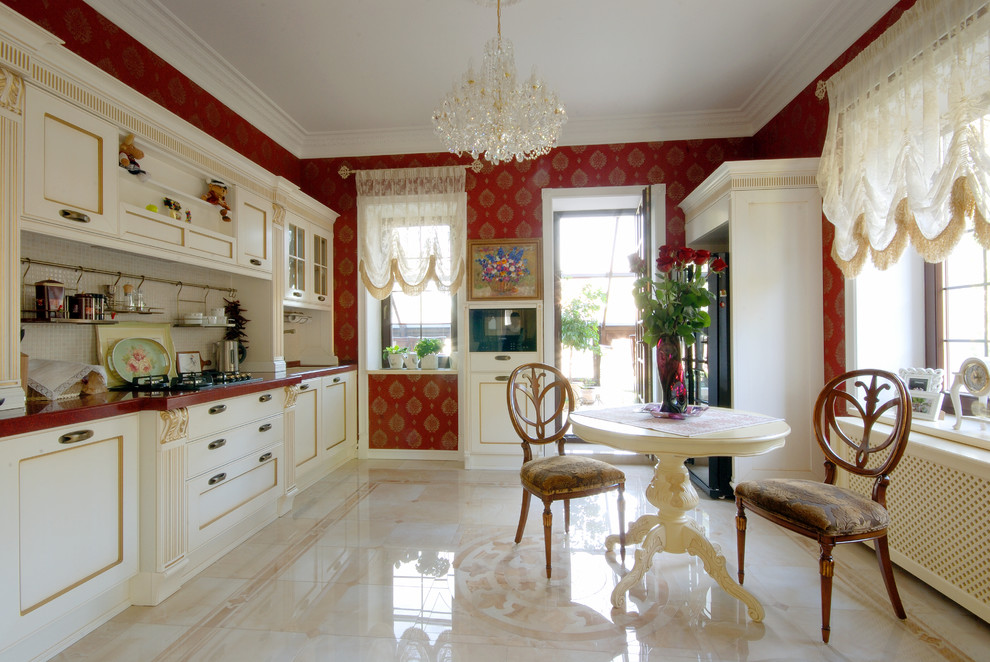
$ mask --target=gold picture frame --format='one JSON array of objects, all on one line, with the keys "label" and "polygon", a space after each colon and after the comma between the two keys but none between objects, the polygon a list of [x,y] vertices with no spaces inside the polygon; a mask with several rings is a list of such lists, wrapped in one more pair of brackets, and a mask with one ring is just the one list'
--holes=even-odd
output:
[{"label": "gold picture frame", "polygon": [[531,238],[517,239],[468,240],[468,301],[499,300],[541,299],[542,269],[541,239]]}]

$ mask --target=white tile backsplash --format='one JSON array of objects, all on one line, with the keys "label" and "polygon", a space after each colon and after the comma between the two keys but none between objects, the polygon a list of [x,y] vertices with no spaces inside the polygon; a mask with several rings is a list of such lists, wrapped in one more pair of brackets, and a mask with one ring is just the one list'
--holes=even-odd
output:
[{"label": "white tile backsplash", "polygon": [[[200,311],[206,314],[212,308],[223,307],[227,290],[233,287],[233,276],[224,272],[160,259],[26,232],[21,233],[21,257],[26,258],[186,282],[204,284],[225,290],[221,291],[184,286],[181,291],[176,285],[146,280],[141,288],[148,307],[161,310],[149,315],[118,314],[121,321],[174,322],[184,313]],[[95,325],[25,323],[21,351],[33,357],[93,364],[98,363]],[[105,286],[112,284],[118,277],[100,274],[82,273],[77,270],[22,264],[22,309],[29,312],[35,310],[34,283],[48,279],[64,282],[68,293],[84,292],[105,293]],[[224,328],[190,328],[172,327],[172,337],[176,351],[199,351],[205,360],[213,360],[212,344],[223,337]],[[123,297],[123,285],[129,283],[136,287],[141,279],[122,278],[116,288],[118,297]],[[33,318],[34,314],[24,314],[24,318]]]}]

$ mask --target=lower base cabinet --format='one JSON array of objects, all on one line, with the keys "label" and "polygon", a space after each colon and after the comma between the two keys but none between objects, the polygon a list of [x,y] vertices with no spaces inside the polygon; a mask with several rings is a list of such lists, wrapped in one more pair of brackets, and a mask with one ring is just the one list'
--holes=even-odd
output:
[{"label": "lower base cabinet", "polygon": [[293,450],[294,484],[299,489],[303,489],[345,462],[357,457],[357,421],[356,371],[349,371],[319,378],[308,379],[291,388],[290,401],[294,401],[293,412]]},{"label": "lower base cabinet", "polygon": [[44,658],[50,645],[129,605],[128,582],[138,571],[138,414],[133,414],[7,438],[0,443],[0,538],[5,542],[0,547],[0,661]]}]

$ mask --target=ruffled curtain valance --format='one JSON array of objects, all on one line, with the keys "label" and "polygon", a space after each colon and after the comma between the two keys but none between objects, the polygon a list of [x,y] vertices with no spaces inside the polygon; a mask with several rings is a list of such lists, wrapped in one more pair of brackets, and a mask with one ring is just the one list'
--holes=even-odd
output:
[{"label": "ruffled curtain valance", "polygon": [[986,0],[919,0],[895,24],[826,83],[830,109],[826,139],[818,175],[825,216],[836,227],[832,255],[847,279],[858,274],[868,254],[881,270],[898,260],[909,241],[927,262],[943,261],[971,223],[977,242],[990,249],[990,227],[987,222],[990,199],[990,159],[987,116],[990,111],[990,17]]},{"label": "ruffled curtain valance", "polygon": [[359,265],[361,279],[370,293],[379,300],[388,297],[397,282],[405,294],[418,295],[433,280],[442,291],[456,292],[464,278],[464,234],[466,226],[465,168],[448,167],[360,171],[356,174],[358,217],[362,253]]}]

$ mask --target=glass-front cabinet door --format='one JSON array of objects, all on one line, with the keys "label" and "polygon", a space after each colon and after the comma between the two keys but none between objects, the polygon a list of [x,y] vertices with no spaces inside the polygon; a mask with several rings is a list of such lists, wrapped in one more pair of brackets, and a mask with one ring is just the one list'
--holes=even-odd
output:
[{"label": "glass-front cabinet door", "polygon": [[306,230],[297,224],[287,223],[288,233],[287,286],[288,290],[286,299],[303,299],[306,284],[306,257],[305,253],[306,241]]},{"label": "glass-front cabinet door", "polygon": [[324,303],[330,299],[329,286],[330,281],[329,274],[329,239],[315,231],[312,234],[312,241],[313,251],[312,255],[313,273],[313,291],[317,302]]}]

